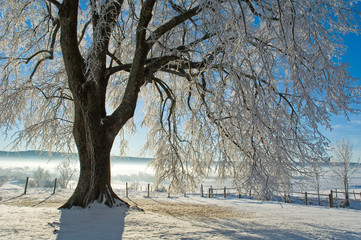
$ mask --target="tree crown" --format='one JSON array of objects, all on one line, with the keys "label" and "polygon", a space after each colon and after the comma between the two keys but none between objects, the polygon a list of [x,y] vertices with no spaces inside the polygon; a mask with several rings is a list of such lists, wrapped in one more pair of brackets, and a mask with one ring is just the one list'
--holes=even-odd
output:
[{"label": "tree crown", "polygon": [[[72,141],[71,132],[75,109],[74,104],[82,92],[98,96],[105,89],[105,97],[99,97],[105,113],[99,124],[105,124],[115,132],[124,131],[123,125],[133,123],[122,117],[129,105],[136,105],[139,90],[145,114],[143,123],[150,128],[147,147],[155,150],[154,166],[160,179],[171,178],[174,186],[184,188],[196,181],[195,176],[205,176],[215,165],[221,179],[232,175],[235,182],[249,186],[255,181],[258,189],[286,184],[290,172],[296,168],[297,162],[313,162],[324,153],[325,139],[317,128],[318,124],[329,127],[330,114],[357,112],[351,106],[359,101],[360,94],[358,82],[348,74],[346,65],[339,60],[344,51],[342,35],[359,32],[359,14],[353,4],[358,1],[329,1],[283,0],[261,1],[241,0],[237,1],[205,0],[198,1],[168,0],[125,1],[119,0],[62,1],[52,0],[26,1],[1,1],[0,54],[1,71],[0,96],[1,126],[7,132],[14,125],[24,123],[24,129],[17,138],[42,147],[68,147]],[[71,56],[78,59],[77,66],[67,64]]]}]

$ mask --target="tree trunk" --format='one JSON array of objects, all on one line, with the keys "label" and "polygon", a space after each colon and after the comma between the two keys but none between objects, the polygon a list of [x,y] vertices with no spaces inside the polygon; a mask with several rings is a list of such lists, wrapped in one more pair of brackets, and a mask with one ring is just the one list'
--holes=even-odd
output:
[{"label": "tree trunk", "polygon": [[84,121],[84,114],[81,112],[79,107],[75,107],[75,118],[73,130],[74,137],[78,151],[80,164],[80,174],[77,186],[73,194],[65,204],[60,208],[70,208],[74,206],[86,207],[88,205],[94,202],[104,203],[110,207],[121,205],[129,206],[126,202],[122,201],[113,191],[111,185],[110,157],[110,153],[114,138],[107,135],[105,130],[100,127],[94,128],[85,125],[90,125],[88,121]]},{"label": "tree trunk", "polygon": [[346,178],[344,178],[344,185],[345,197],[345,201],[344,206],[349,206],[349,198],[348,189],[349,191],[348,184],[348,179]]},{"label": "tree trunk", "polygon": [[[105,34],[100,39],[94,36],[94,44],[98,44],[93,48],[94,54],[90,54],[92,61],[86,62],[83,57],[78,46],[77,23],[77,18],[79,1],[71,0],[64,0],[61,4],[59,10],[59,23],[61,28],[60,37],[60,43],[62,51],[64,63],[67,74],[69,87],[72,93],[75,112],[73,132],[79,155],[80,167],[80,174],[78,184],[73,194],[67,202],[61,207],[68,208],[75,206],[85,207],[94,202],[101,202],[111,207],[117,205],[129,205],[121,200],[113,191],[111,187],[110,157],[110,153],[115,137],[119,131],[124,125],[134,114],[135,108],[140,87],[144,82],[143,74],[145,57],[148,51],[141,51],[145,56],[138,57],[144,64],[137,64],[138,68],[132,67],[132,71],[135,72],[134,77],[130,78],[121,104],[111,116],[107,116],[105,104],[108,77],[106,73],[106,53],[108,48],[109,38],[112,29],[109,27],[111,22],[115,22],[120,11],[121,1],[114,2],[114,5],[107,10],[115,13],[109,15],[107,19],[108,24],[102,25],[98,28]],[[93,20],[98,18],[97,16],[93,16]],[[95,20],[92,25],[96,24]]]}]

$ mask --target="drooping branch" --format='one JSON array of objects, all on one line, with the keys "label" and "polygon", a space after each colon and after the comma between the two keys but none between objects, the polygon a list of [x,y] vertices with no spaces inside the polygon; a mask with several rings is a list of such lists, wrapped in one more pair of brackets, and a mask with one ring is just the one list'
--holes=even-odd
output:
[{"label": "drooping branch", "polygon": [[[49,100],[50,99],[54,99],[54,98],[67,100],[69,101],[73,101],[73,98],[67,94],[60,90],[64,90],[61,88],[59,88],[55,89],[51,95],[47,95],[43,90],[42,88],[33,85],[33,87],[37,90],[43,95],[45,99]],[[60,94],[61,95],[56,95],[56,91],[57,92],[60,91]]]},{"label": "drooping branch", "polygon": [[31,81],[38,68],[42,62],[48,59],[50,60],[54,58],[54,47],[57,36],[57,34],[60,28],[60,23],[61,22],[57,21],[55,23],[55,29],[52,35],[51,40],[50,49],[48,50],[43,50],[39,51],[31,56],[27,59],[26,63],[29,63],[33,58],[41,53],[47,52],[49,55],[43,58],[38,61],[33,69],[32,73],[31,73],[29,78]]},{"label": "drooping branch", "polygon": [[[171,101],[171,105],[167,119],[168,120],[168,124],[170,124],[170,119],[172,115],[175,108],[176,100],[174,94],[172,90],[165,82],[158,78],[154,77],[151,78],[154,82],[161,96],[163,96],[162,95],[158,85],[163,89],[167,96],[164,100],[163,97],[162,97],[163,105],[161,108],[160,113],[161,116],[160,119],[161,126],[163,127],[163,121],[162,121],[167,101],[169,100]],[[169,129],[171,128],[169,125]]]}]

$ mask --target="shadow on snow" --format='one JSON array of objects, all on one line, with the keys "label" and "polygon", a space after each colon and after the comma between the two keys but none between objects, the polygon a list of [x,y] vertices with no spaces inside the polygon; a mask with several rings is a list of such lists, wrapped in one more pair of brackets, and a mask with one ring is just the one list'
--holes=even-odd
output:
[{"label": "shadow on snow", "polygon": [[61,214],[60,221],[58,222],[49,223],[50,226],[54,227],[54,234],[57,234],[57,240],[64,239],[78,239],[76,240],[85,239],[110,239],[108,240],[117,239],[121,239],[123,234],[125,217],[128,209],[125,207],[119,207],[109,208],[103,204],[97,203],[96,204],[92,204],[87,208],[74,207],[71,209],[61,209]]}]

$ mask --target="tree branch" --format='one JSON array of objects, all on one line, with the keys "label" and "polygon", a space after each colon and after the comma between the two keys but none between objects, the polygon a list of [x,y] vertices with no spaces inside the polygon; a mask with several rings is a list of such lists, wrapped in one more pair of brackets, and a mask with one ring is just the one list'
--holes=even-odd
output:
[{"label": "tree branch", "polygon": [[60,8],[61,5],[58,1],[54,0],[45,0],[53,4],[58,8]]},{"label": "tree branch", "polygon": [[104,124],[107,125],[107,129],[109,129],[109,133],[115,136],[127,121],[132,117],[133,117],[137,102],[139,92],[141,87],[144,83],[144,66],[146,61],[146,57],[150,49],[147,45],[145,41],[146,34],[146,30],[151,20],[153,8],[157,0],[148,0],[143,3],[142,8],[140,12],[139,20],[136,31],[136,43],[134,56],[133,61],[131,65],[129,78],[127,86],[124,93],[122,101],[115,111],[106,119],[105,118]]},{"label": "tree branch", "polygon": [[152,75],[165,65],[172,61],[179,59],[180,59],[180,57],[175,55],[169,55],[171,56],[167,56],[161,57],[152,62],[148,65],[146,66],[144,71],[147,76],[151,76]]},{"label": "tree branch", "polygon": [[161,37],[167,32],[180,24],[194,16],[199,13],[200,9],[200,5],[186,11],[170,20],[157,28],[151,35],[147,40],[147,42],[149,42],[150,47]]},{"label": "tree branch", "polygon": [[[261,13],[257,12],[257,11],[252,4],[250,0],[241,0],[245,2],[246,2],[246,3],[253,14],[256,16],[263,18],[263,15]],[[279,21],[280,19],[276,17],[270,17],[272,18],[268,18],[275,21]],[[238,2],[240,6],[240,1],[238,1]]]},{"label": "tree branch", "polygon": [[55,29],[53,33],[51,38],[52,38],[50,46],[50,50],[43,50],[39,51],[31,56],[27,59],[26,63],[28,63],[35,57],[39,54],[45,52],[49,53],[49,56],[47,56],[39,60],[36,64],[29,78],[30,80],[31,81],[41,63],[46,60],[49,59],[53,59],[54,55],[54,47],[58,30],[60,29],[60,23],[61,22],[57,21],[55,23]]},{"label": "tree branch", "polygon": [[[151,77],[152,81],[154,81],[157,88],[160,93],[161,97],[162,97],[163,105],[160,110],[160,122],[163,129],[163,122],[162,120],[168,98],[171,102],[171,106],[169,110],[169,115],[168,113],[167,119],[169,126],[169,130],[171,129],[170,124],[171,123],[170,119],[173,112],[174,111],[176,102],[174,94],[170,87],[163,81],[160,79],[155,77]],[[160,90],[158,86],[159,85],[164,90],[167,96],[167,98],[163,100],[163,98]]]},{"label": "tree branch", "polygon": [[82,30],[81,35],[78,41],[78,46],[80,44],[85,34],[87,28],[91,22],[90,20],[87,22],[86,22]]}]

